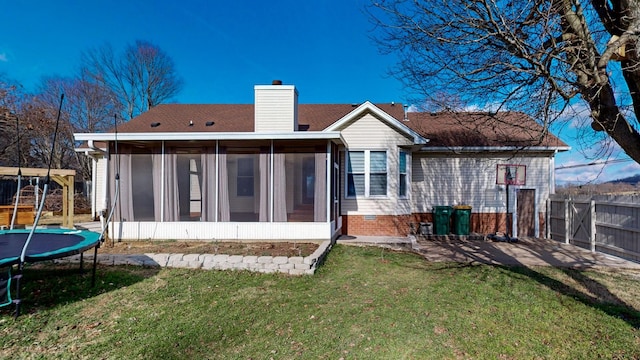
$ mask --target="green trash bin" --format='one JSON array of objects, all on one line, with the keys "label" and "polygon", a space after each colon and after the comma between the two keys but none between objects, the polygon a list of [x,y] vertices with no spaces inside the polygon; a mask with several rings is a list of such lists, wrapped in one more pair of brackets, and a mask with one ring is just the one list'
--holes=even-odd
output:
[{"label": "green trash bin", "polygon": [[470,226],[471,206],[463,205],[458,206],[453,206],[453,233],[457,235],[470,235]]},{"label": "green trash bin", "polygon": [[452,208],[449,206],[435,206],[433,210],[434,218],[434,235],[448,235],[450,232],[450,219],[452,212]]}]

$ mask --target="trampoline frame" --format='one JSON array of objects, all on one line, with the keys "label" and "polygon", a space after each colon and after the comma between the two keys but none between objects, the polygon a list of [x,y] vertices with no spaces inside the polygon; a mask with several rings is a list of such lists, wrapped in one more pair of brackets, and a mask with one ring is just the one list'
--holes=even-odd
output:
[{"label": "trampoline frame", "polygon": [[[39,236],[32,238],[26,249],[26,253],[22,262],[20,254],[8,254],[3,249],[3,243],[0,241],[0,257],[0,268],[7,268],[11,269],[17,265],[17,271],[13,274],[9,280],[8,285],[9,297],[13,278],[16,291],[11,303],[15,305],[14,317],[18,317],[20,313],[21,298],[20,297],[20,284],[23,273],[24,263],[33,263],[57,259],[80,254],[80,271],[83,271],[83,253],[94,247],[94,252],[91,283],[92,288],[95,284],[95,278],[97,262],[97,252],[101,242],[101,233],[84,230],[54,229],[37,229],[34,234]],[[46,234],[61,236],[68,236],[75,235],[83,239],[75,244],[59,247],[49,247],[46,252],[34,253],[29,251],[30,248],[37,248],[38,243],[42,241],[47,241]],[[0,240],[3,236],[19,234],[24,234],[25,241],[31,230],[20,229],[22,230],[0,230]]]}]

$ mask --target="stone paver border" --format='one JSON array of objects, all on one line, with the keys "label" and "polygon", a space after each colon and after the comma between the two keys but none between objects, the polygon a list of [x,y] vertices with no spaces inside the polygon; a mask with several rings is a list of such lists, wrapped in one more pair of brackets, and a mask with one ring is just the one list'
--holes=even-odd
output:
[{"label": "stone paver border", "polygon": [[[214,270],[242,270],[265,273],[284,273],[292,275],[313,275],[335,243],[331,241],[323,241],[313,254],[306,257],[266,256],[253,256],[210,254],[184,254],[154,253],[127,255],[123,254],[98,254],[97,263],[104,265],[129,265],[155,267],[184,268]],[[80,255],[75,255],[55,261],[59,263],[75,263],[80,262]],[[93,261],[93,255],[84,255],[84,261],[89,262]]]}]

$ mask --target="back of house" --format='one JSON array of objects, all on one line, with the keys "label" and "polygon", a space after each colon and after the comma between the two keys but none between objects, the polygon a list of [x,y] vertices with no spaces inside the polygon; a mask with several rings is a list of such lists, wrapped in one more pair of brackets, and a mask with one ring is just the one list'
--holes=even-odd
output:
[{"label": "back of house", "polygon": [[[80,150],[93,159],[93,213],[97,218],[116,205],[110,233],[123,240],[167,239],[230,240],[328,240],[343,235],[403,236],[420,230],[420,223],[439,223],[434,213],[460,210],[469,219],[461,231],[483,234],[500,231],[522,236],[540,236],[543,230],[546,198],[554,191],[554,155],[568,146],[546,131],[533,119],[523,113],[436,113],[410,112],[401,104],[299,104],[297,87],[275,82],[271,85],[256,85],[254,104],[162,104],[107,133],[76,133],[74,138],[87,144]],[[446,232],[460,232],[460,227],[452,227]]]}]

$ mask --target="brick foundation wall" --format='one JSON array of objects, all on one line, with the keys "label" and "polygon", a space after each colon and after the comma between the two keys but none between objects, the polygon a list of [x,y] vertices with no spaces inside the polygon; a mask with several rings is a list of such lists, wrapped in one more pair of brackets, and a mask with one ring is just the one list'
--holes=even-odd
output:
[{"label": "brick foundation wall", "polygon": [[389,215],[350,215],[348,216],[343,216],[342,233],[346,235],[379,236],[405,236],[410,233],[411,215],[401,215],[397,216]]},{"label": "brick foundation wall", "polygon": [[[343,215],[343,221],[342,234],[346,235],[379,236],[405,236],[412,233],[412,229],[417,229],[420,222],[433,222],[433,213],[415,213],[410,215],[401,215],[397,216],[389,215],[372,215],[368,216],[358,215]],[[507,226],[507,216],[503,213],[471,213],[470,224],[470,229],[471,233],[488,234],[498,232],[506,232]],[[544,221],[545,217],[544,213],[539,213],[540,236],[544,236]]]}]

